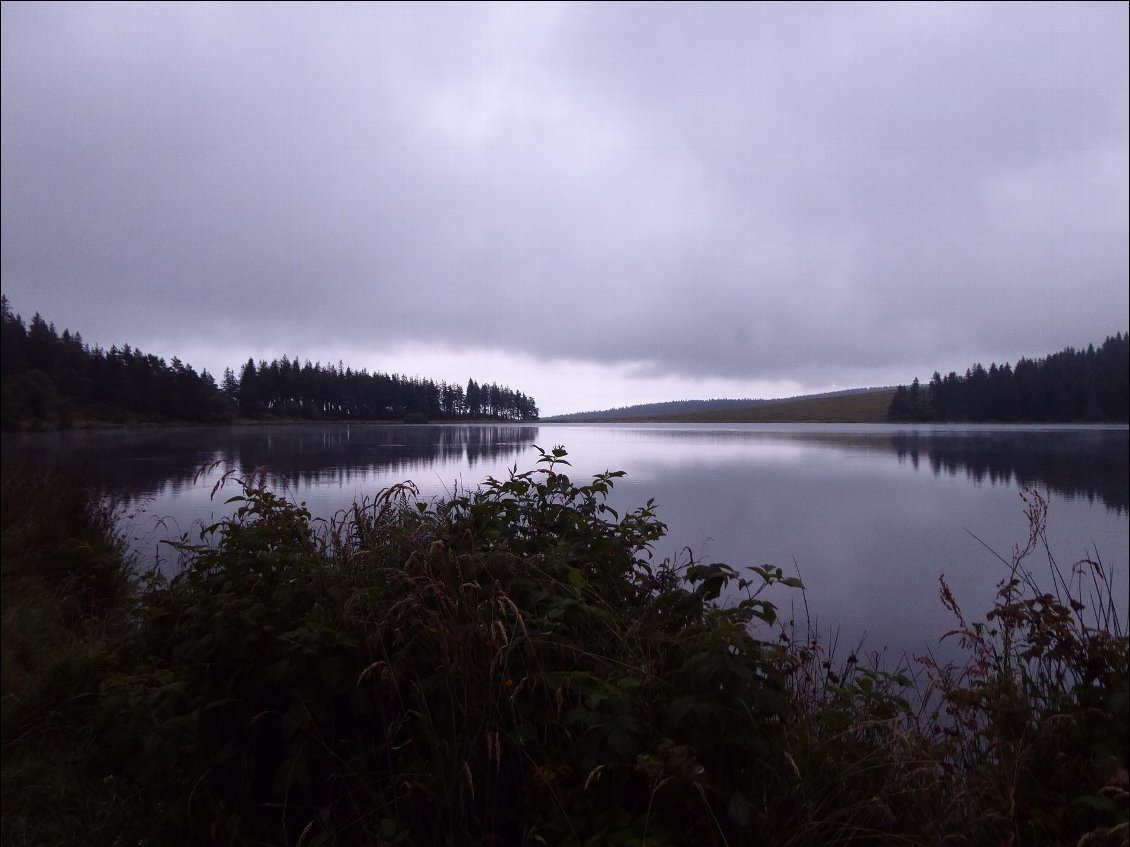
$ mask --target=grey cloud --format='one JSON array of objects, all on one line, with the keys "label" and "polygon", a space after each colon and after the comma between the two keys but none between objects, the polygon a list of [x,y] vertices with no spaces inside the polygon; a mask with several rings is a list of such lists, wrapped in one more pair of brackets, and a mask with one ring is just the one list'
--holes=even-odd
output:
[{"label": "grey cloud", "polygon": [[243,341],[250,351],[281,343],[300,353],[332,337],[343,346],[378,348],[407,340],[507,350],[537,357],[639,363],[643,374],[853,383],[875,373],[1051,351],[1125,328],[1127,308],[1127,8],[1123,5],[622,5],[511,6],[17,5],[3,6],[3,286],[15,304],[107,340]]}]

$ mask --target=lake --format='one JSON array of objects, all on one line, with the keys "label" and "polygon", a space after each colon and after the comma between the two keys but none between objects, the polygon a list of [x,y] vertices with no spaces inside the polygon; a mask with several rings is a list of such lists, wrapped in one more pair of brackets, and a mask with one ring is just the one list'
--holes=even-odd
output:
[{"label": "lake", "polygon": [[[168,547],[160,544],[230,510],[210,491],[225,469],[269,468],[271,483],[324,518],[398,481],[413,480],[425,499],[475,485],[486,477],[534,467],[537,446],[565,445],[576,482],[606,470],[626,470],[609,501],[616,509],[633,508],[653,497],[670,532],[655,554],[745,565],[773,564],[805,581],[807,594],[785,591],[774,594],[784,616],[811,622],[838,642],[843,656],[865,638],[865,651],[952,654],[951,642],[937,643],[953,622],[938,600],[939,576],[944,573],[967,617],[981,619],[1007,569],[988,547],[1006,557],[1028,534],[1021,493],[1030,485],[1048,494],[1048,536],[1052,553],[1062,566],[1096,554],[1113,577],[1125,620],[1130,529],[1130,456],[1127,427],[1009,426],[551,424],[407,426],[332,424],[73,432],[3,437],[4,459],[64,463],[102,481],[122,502],[121,526],[142,566],[173,567]],[[1038,578],[1048,574],[1046,553],[1028,560]],[[198,467],[222,462],[196,479]]]}]

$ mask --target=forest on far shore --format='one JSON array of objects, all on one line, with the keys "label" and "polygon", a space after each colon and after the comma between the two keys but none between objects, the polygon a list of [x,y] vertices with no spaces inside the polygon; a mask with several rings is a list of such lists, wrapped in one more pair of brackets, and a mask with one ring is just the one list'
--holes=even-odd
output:
[{"label": "forest on far shore", "polygon": [[952,371],[944,377],[935,371],[925,388],[916,377],[909,387],[900,384],[893,397],[887,415],[889,420],[925,422],[967,421],[972,422],[1127,422],[1130,418],[1130,334],[1116,333],[1096,348],[1091,344],[1084,350],[1068,348],[1038,360],[1022,358],[1014,366],[992,364],[987,370],[979,363],[966,370],[964,376]]},{"label": "forest on far shore", "polygon": [[[478,420],[537,421],[540,413],[533,397],[509,387],[470,378],[465,385],[325,364],[284,357],[270,361],[249,359],[238,370],[226,369],[219,381],[175,357],[169,361],[127,345],[105,349],[87,345],[78,332],[62,331],[36,313],[27,325],[3,296],[0,329],[0,421],[5,431],[68,428],[80,424],[160,422],[229,423],[237,419],[352,420],[410,422]],[[1069,348],[1041,359],[1022,358],[1014,365],[972,365],[963,375],[934,373],[928,384],[898,385],[887,409],[886,420],[904,422],[1130,422],[1130,333],[1115,333],[1097,347]],[[692,401],[718,416],[730,415],[729,405],[771,406],[782,401]],[[689,402],[652,405],[669,413]]]},{"label": "forest on far shore", "polygon": [[8,432],[52,426],[67,429],[82,421],[139,422],[143,421],[232,422],[237,416],[256,419],[427,421],[466,420],[529,421],[539,418],[534,398],[505,386],[469,379],[466,386],[423,378],[356,370],[339,363],[335,366],[284,357],[269,362],[248,360],[237,374],[226,368],[219,384],[207,370],[198,371],[175,356],[169,361],[127,345],[106,349],[88,346],[78,332],[62,331],[36,313],[27,326],[3,295],[0,331],[0,359],[2,428]]}]

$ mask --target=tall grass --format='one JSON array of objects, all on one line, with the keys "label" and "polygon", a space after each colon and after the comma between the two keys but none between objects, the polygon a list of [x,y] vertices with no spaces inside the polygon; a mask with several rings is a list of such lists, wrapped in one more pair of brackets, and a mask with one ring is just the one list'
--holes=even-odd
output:
[{"label": "tall grass", "polygon": [[[963,660],[940,665],[931,655],[905,660],[895,669],[881,667],[877,657],[850,656],[838,662],[818,639],[783,634],[782,656],[796,729],[787,739],[809,812],[798,824],[795,843],[856,843],[873,839],[929,844],[1124,844],[1127,837],[1127,637],[1116,607],[1113,575],[1096,555],[1063,569],[1055,560],[1046,537],[1047,499],[1031,489],[1024,494],[1030,536],[1004,560],[1009,571],[983,621],[965,616],[944,579],[940,581],[940,600],[954,615],[954,628],[944,637],[958,639]],[[1047,575],[1042,581],[1030,569],[1040,558]]]},{"label": "tall grass", "polygon": [[[267,487],[264,476],[225,477],[214,494],[233,496],[234,516],[179,542],[183,569],[173,578],[131,583],[119,569],[102,607],[71,603],[86,563],[61,559],[47,571],[58,593],[34,595],[29,606],[88,609],[44,634],[43,642],[85,645],[63,688],[51,682],[70,660],[43,653],[8,690],[8,606],[5,611],[4,844],[63,843],[77,831],[86,843],[216,844],[509,844],[658,845],[1070,843],[1125,833],[1126,639],[1111,602],[1111,583],[1098,560],[1053,575],[1053,592],[1041,593],[1025,565],[1043,543],[1043,500],[1033,496],[1033,531],[984,623],[969,623],[947,593],[969,661],[961,667],[923,663],[889,670],[853,655],[837,661],[820,642],[793,636],[760,592],[775,583],[800,585],[769,566],[740,573],[724,563],[654,561],[649,551],[666,530],[650,503],[623,515],[604,500],[621,473],[610,471],[581,486],[569,480],[565,451],[544,451],[537,468],[426,504],[411,485],[396,486],[325,523]],[[27,497],[30,510],[49,523],[53,499]],[[105,514],[86,501],[101,538],[113,549]],[[9,522],[5,511],[5,597],[9,597]],[[67,827],[47,809],[62,795]],[[20,561],[30,562],[37,543],[26,542]]]}]

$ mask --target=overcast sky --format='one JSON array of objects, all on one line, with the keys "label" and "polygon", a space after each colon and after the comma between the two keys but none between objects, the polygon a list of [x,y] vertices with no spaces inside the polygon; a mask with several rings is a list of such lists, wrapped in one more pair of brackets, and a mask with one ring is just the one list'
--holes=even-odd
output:
[{"label": "overcast sky", "polygon": [[25,319],[35,312],[105,347],[124,342],[213,371],[280,354],[456,381],[493,380],[534,395],[545,414],[685,397],[766,396],[909,381],[912,377],[1096,342],[1128,327],[1128,78],[1128,4],[611,5],[37,4],[2,3],[2,288]]}]

